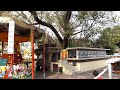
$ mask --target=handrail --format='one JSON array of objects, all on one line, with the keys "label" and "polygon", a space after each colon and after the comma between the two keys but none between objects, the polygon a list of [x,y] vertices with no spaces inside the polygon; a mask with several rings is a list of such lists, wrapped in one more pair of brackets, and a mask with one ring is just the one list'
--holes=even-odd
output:
[{"label": "handrail", "polygon": [[105,73],[108,68],[107,66],[107,68],[103,70],[100,74],[95,77],[94,79],[97,79]]}]

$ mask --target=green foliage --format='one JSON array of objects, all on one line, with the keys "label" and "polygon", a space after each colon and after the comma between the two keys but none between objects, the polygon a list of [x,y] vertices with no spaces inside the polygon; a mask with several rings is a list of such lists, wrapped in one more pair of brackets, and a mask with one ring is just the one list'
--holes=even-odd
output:
[{"label": "green foliage", "polygon": [[107,28],[102,31],[100,37],[99,35],[99,39],[97,39],[95,43],[96,43],[95,46],[98,47],[107,48],[111,49],[111,54],[114,53],[115,47],[116,49],[116,45],[119,41],[120,43],[120,26],[115,26],[112,28]]}]

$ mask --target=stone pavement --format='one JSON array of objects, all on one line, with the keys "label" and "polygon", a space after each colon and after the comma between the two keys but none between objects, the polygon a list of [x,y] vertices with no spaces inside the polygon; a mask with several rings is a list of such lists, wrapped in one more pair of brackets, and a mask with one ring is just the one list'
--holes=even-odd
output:
[{"label": "stone pavement", "polygon": [[[46,78],[44,79],[93,79],[94,77],[92,74],[93,70],[91,71],[90,71],[82,73],[75,75],[66,75],[59,73],[54,73],[46,72]],[[36,76],[35,74],[35,79],[43,79],[43,74],[41,72],[37,72]],[[113,75],[112,73],[113,79],[120,79],[120,74],[113,73]],[[109,78],[108,73],[108,71],[107,71],[102,75],[103,79],[109,79],[108,76]],[[97,69],[97,70],[99,73],[103,71],[105,68],[99,68],[101,69]]]}]

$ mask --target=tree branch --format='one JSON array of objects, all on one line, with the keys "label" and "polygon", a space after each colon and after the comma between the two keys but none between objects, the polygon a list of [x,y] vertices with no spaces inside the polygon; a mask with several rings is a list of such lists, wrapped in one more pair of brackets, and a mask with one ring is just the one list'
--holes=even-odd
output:
[{"label": "tree branch", "polygon": [[65,23],[68,24],[71,17],[71,11],[67,11],[65,17]]},{"label": "tree branch", "polygon": [[82,29],[81,30],[77,32],[72,34],[73,35],[75,35],[82,32],[83,31],[83,27],[84,25],[87,26],[85,25],[87,20],[85,20],[82,26]]},{"label": "tree branch", "polygon": [[[69,35],[68,32],[69,34],[69,30],[70,24],[69,26],[70,22],[69,23],[71,16],[72,12],[70,11],[66,11],[65,15],[63,19],[64,21],[64,25],[65,37],[69,36]],[[67,34],[67,35],[66,36],[66,34]]]},{"label": "tree branch", "polygon": [[[82,27],[81,31],[79,31],[71,35],[75,35],[82,32],[83,31],[83,27],[86,23],[86,20],[82,26]],[[91,29],[95,21],[95,19],[93,19],[93,21],[89,27],[86,31]]]},{"label": "tree branch", "polygon": [[50,24],[40,20],[37,15],[35,11],[29,11],[33,16],[35,20],[35,21],[44,26],[46,26],[50,28],[55,34],[58,38],[58,39],[62,46],[63,42],[63,40],[55,28]]}]

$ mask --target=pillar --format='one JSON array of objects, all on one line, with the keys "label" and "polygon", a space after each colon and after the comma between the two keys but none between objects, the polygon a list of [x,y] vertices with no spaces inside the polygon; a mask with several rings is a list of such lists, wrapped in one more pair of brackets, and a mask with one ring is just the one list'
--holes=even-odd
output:
[{"label": "pillar", "polygon": [[34,79],[34,32],[35,31],[31,30],[31,40],[32,52],[32,79]]}]

